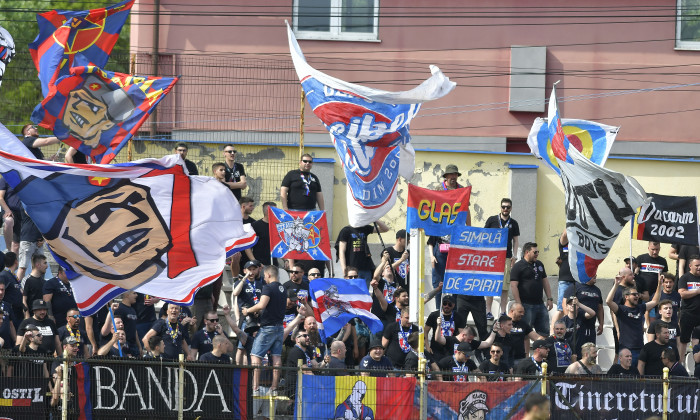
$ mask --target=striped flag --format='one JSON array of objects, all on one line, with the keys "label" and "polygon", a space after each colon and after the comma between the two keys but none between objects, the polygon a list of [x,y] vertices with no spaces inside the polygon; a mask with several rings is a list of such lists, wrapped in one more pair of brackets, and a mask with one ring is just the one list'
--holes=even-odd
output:
[{"label": "striped flag", "polygon": [[370,312],[372,304],[372,299],[363,279],[347,279],[323,278],[311,281],[309,287],[312,298],[311,302],[316,320],[320,323],[318,332],[321,332],[321,325],[326,336],[332,335],[338,331],[350,320],[357,317],[365,323],[374,334],[383,330],[383,325],[379,318]]}]

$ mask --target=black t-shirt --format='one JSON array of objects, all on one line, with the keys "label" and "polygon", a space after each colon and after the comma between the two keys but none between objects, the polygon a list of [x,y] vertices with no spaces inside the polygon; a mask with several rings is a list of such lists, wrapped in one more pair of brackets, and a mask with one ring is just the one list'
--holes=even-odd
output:
[{"label": "black t-shirt", "polygon": [[154,305],[145,305],[145,295],[137,292],[137,297],[136,302],[131,306],[136,310],[137,314],[137,323],[151,323],[156,321],[156,314]]},{"label": "black t-shirt", "polygon": [[66,318],[67,313],[70,309],[77,308],[77,306],[70,283],[67,284],[61,281],[57,276],[45,282],[43,289],[43,294],[52,294],[51,305],[53,314],[56,324],[59,328],[67,323]]},{"label": "black t-shirt", "polygon": [[21,215],[20,241],[35,242],[43,238],[41,233],[33,221],[26,212],[22,209]]},{"label": "black t-shirt", "polygon": [[[565,246],[558,242],[559,252],[559,256],[561,260],[561,264],[559,267],[559,276],[558,280],[572,283],[576,281],[575,280],[571,272],[569,262],[569,253],[568,244]],[[558,299],[561,300],[563,296],[559,296]]]},{"label": "black t-shirt", "polygon": [[[394,293],[399,284],[395,283],[389,283],[383,278],[378,281],[378,288],[382,293],[387,302],[390,306],[394,301]],[[386,312],[391,308],[387,308],[387,311],[382,310],[381,305],[373,290],[371,293],[372,299],[372,303],[371,312],[383,321],[386,317]],[[395,318],[393,312],[391,315],[391,321]]]},{"label": "black t-shirt", "polygon": [[409,335],[413,332],[418,332],[419,328],[414,324],[404,328],[400,323],[394,323],[388,325],[384,330],[383,337],[389,340],[389,341],[386,347],[386,355],[393,363],[396,368],[402,368],[407,354],[409,353],[411,348],[407,341]]},{"label": "black t-shirt", "polygon": [[645,288],[650,294],[650,298],[654,291],[657,289],[659,273],[668,271],[668,265],[666,259],[662,257],[652,257],[647,253],[637,257],[637,262],[639,265],[639,277],[644,282]]},{"label": "black t-shirt", "polygon": [[512,347],[514,361],[522,358],[526,357],[524,341],[533,330],[532,326],[531,326],[522,319],[518,321],[513,321],[513,326],[509,335],[511,336],[512,342]]},{"label": "black t-shirt", "polygon": [[[576,283],[568,287],[565,291],[564,296],[558,297],[560,300],[564,297],[576,296],[579,302],[584,305],[587,306],[597,313],[599,306],[603,304],[602,293],[600,289],[596,286],[583,283]],[[596,318],[595,316],[589,319],[583,319],[581,324],[588,328],[595,328]]]},{"label": "black t-shirt", "polygon": [[622,305],[618,305],[618,310],[616,314],[619,328],[620,328],[619,335],[620,348],[639,349],[643,348],[643,328],[645,320],[646,304],[640,302],[636,307],[632,308]]},{"label": "black t-shirt", "polygon": [[118,307],[114,312],[115,317],[119,317],[122,319],[124,326],[124,330],[126,337],[126,339],[130,346],[137,346],[136,341],[138,340],[136,327],[137,321],[137,315],[136,310],[132,307],[120,303]]},{"label": "black t-shirt", "polygon": [[514,237],[520,236],[520,232],[518,222],[510,217],[505,221],[501,219],[500,214],[498,215],[490,216],[487,220],[484,227],[487,228],[508,228],[508,232],[507,253],[506,258],[512,258],[513,254],[512,246]]},{"label": "black t-shirt", "polygon": [[[459,333],[459,330],[466,326],[466,321],[462,316],[453,310],[451,315],[443,317],[441,328],[445,337],[453,336]],[[444,348],[435,341],[435,337],[437,336],[438,321],[440,318],[440,311],[433,311],[428,317],[425,324],[426,327],[431,327],[433,332],[430,342],[431,347],[434,353],[439,353],[443,356],[446,356]]]},{"label": "black t-shirt", "polygon": [[338,242],[347,242],[345,255],[346,259],[346,265],[355,267],[361,271],[374,271],[375,266],[372,260],[367,242],[368,235],[374,232],[374,228],[370,225],[366,225],[361,227],[355,228],[348,226],[344,227],[340,232],[337,239]]},{"label": "black t-shirt", "polygon": [[[397,284],[403,287],[408,287],[408,273],[409,261],[410,260],[406,259],[393,270],[394,272],[395,280]],[[388,247],[384,249],[389,255],[389,260],[392,265],[401,259],[403,252],[396,251],[393,246]]]},{"label": "black t-shirt", "polygon": [[16,306],[22,305],[22,292],[21,287],[16,277],[9,269],[4,269],[0,274],[0,283],[3,283],[5,286],[5,295],[3,300],[11,305]]},{"label": "black t-shirt", "polygon": [[296,295],[299,300],[308,299],[309,295],[309,281],[303,278],[300,284],[295,283],[290,280],[283,284],[285,291],[292,290],[296,290]]},{"label": "black t-shirt", "polygon": [[697,246],[686,245],[682,245],[678,252],[678,256],[679,260],[684,259],[685,260],[684,269],[684,273],[689,273],[689,267],[690,257],[700,255],[700,248]]},{"label": "black t-shirt", "polygon": [[566,339],[558,339],[555,337],[551,336],[546,339],[549,344],[550,348],[547,358],[548,367],[548,371],[560,373],[564,373],[566,369],[571,363],[573,351],[569,343]]},{"label": "black t-shirt", "polygon": [[[700,363],[696,363],[694,369],[694,371],[693,376],[699,379],[700,379]],[[693,346],[692,354],[694,355],[699,352],[700,352],[700,344]]]},{"label": "black t-shirt", "polygon": [[[700,287],[700,277],[692,275],[689,271],[681,277],[678,282],[678,288],[681,289],[694,290]],[[700,295],[696,295],[690,298],[682,300],[681,311],[687,311],[690,313],[696,314],[700,313]]]},{"label": "black t-shirt", "polygon": [[662,345],[657,343],[654,341],[650,341],[644,345],[639,354],[639,360],[640,360],[646,363],[644,371],[644,376],[662,376],[664,366],[661,360],[661,356],[664,349],[671,348],[675,350],[677,361],[678,359],[678,351],[669,344]]},{"label": "black t-shirt", "polygon": [[182,346],[183,339],[186,343],[190,341],[188,329],[177,322],[172,324],[165,319],[158,319],[151,328],[162,338],[165,346],[164,352],[163,354],[164,358],[171,360],[177,360],[179,355],[180,354],[184,353]]},{"label": "black t-shirt", "polygon": [[27,301],[29,309],[30,315],[34,314],[33,313],[32,306],[34,301],[38,299],[43,300],[43,291],[46,280],[30,275],[25,281],[24,290],[23,294],[27,297]]},{"label": "black t-shirt", "polygon": [[443,381],[468,382],[467,373],[477,371],[477,367],[474,361],[469,358],[463,363],[458,363],[456,360],[456,356],[452,355],[442,358],[437,364],[441,371],[457,373],[456,375],[443,375]]},{"label": "black t-shirt", "polygon": [[283,285],[282,285],[277,281],[264,285],[262,289],[262,295],[271,298],[260,316],[260,323],[261,327],[278,325],[282,325],[283,320],[286,307],[286,292]]},{"label": "black t-shirt", "polygon": [[[229,168],[228,164],[224,163],[225,173],[225,182],[240,182],[242,176],[246,176],[245,170],[242,164],[235,162],[233,168]],[[236,199],[240,201],[241,195],[241,189],[237,188],[231,190]]]},{"label": "black t-shirt", "polygon": [[614,363],[613,364],[608,371],[607,374],[612,376],[621,375],[633,376],[637,377],[640,376],[639,372],[636,366],[632,366],[628,369],[624,369],[621,365]]},{"label": "black t-shirt", "polygon": [[[388,357],[384,356],[378,361],[376,361],[368,354],[361,360],[360,365],[360,369],[379,370],[393,370],[394,368],[392,362]],[[385,377],[388,375],[384,372],[370,372],[370,377]]]},{"label": "black t-shirt", "polygon": [[547,275],[543,264],[539,261],[535,261],[534,263],[530,263],[523,259],[521,259],[514,264],[511,271],[511,281],[517,281],[521,302],[525,304],[537,305],[543,303],[543,285],[542,281]]},{"label": "black t-shirt", "polygon": [[42,335],[42,344],[39,346],[43,353],[53,354],[55,350],[55,337],[57,334],[57,329],[54,322],[47,317],[42,320],[38,320],[33,317],[22,320],[17,331],[17,336],[23,336],[26,332],[26,327],[31,324],[37,326]]},{"label": "black t-shirt", "polygon": [[197,349],[199,356],[199,360],[202,360],[203,355],[212,351],[213,347],[212,341],[218,333],[215,331],[210,332],[206,331],[206,328],[203,328],[194,333],[191,342],[191,349]]},{"label": "black t-shirt", "polygon": [[287,204],[289,209],[294,210],[315,210],[317,203],[317,193],[321,191],[321,186],[319,178],[315,174],[308,172],[303,172],[298,169],[287,172],[282,182],[281,186],[288,188]]},{"label": "black t-shirt", "polygon": [[675,348],[677,347],[676,338],[680,333],[679,325],[677,321],[665,322],[659,319],[651,322],[647,330],[647,334],[654,334],[655,332],[656,325],[662,323],[667,325],[669,330],[669,345]]},{"label": "black t-shirt", "polygon": [[253,255],[256,260],[268,265],[271,260],[270,240],[269,229],[269,225],[270,224],[261,219],[251,223],[251,225],[257,236],[258,240],[252,248]]},{"label": "black t-shirt", "polygon": [[37,159],[44,160],[44,155],[42,151],[37,147],[34,147],[34,142],[39,138],[37,137],[25,136],[22,140],[22,142]]},{"label": "black t-shirt", "polygon": [[14,368],[13,377],[22,378],[42,378],[44,374],[43,369],[46,361],[39,359],[35,359],[32,357],[38,357],[47,356],[40,346],[37,350],[33,350],[29,345],[27,345],[24,352],[19,352],[19,346],[14,346],[14,352],[25,357],[22,359],[11,362]]},{"label": "black t-shirt", "polygon": [[541,362],[537,362],[531,357],[529,358],[523,359],[515,366],[514,371],[515,374],[528,375],[536,375],[540,374],[541,370]]},{"label": "black t-shirt", "polygon": [[494,364],[488,359],[480,363],[479,370],[483,373],[488,374],[487,381],[491,382],[498,381],[505,381],[503,374],[508,374],[509,370],[504,364],[499,362],[498,366]]},{"label": "black t-shirt", "polygon": [[499,343],[503,350],[503,354],[501,359],[501,363],[508,367],[512,367],[515,359],[513,355],[514,353],[514,349],[513,338],[511,334],[507,334],[504,336],[499,335],[501,334],[496,334],[494,341],[494,343]]},{"label": "black t-shirt", "polygon": [[203,354],[199,357],[199,361],[202,362],[210,363],[231,364],[232,360],[228,354],[224,353],[220,356],[215,356],[212,352],[208,352]]}]

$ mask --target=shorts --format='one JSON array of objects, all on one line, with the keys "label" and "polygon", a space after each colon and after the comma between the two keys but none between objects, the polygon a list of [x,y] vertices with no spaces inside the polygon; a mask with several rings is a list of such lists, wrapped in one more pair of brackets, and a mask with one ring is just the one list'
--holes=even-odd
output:
[{"label": "shorts", "polygon": [[19,267],[27,267],[27,262],[31,267],[31,260],[33,255],[44,255],[43,251],[43,247],[39,248],[36,242],[25,241],[21,241],[20,243],[18,255]]},{"label": "shorts", "polygon": [[511,259],[507,257],[506,261],[504,273],[503,286],[502,290],[506,292],[510,290],[510,283],[511,267],[511,263],[510,265]]},{"label": "shorts", "polygon": [[[255,341],[255,336],[249,334],[247,337],[246,344],[244,345],[243,346],[239,338],[237,348],[245,351],[249,354],[251,354],[252,349],[254,341]],[[241,324],[240,328],[243,332],[245,330],[246,324],[244,320]]]},{"label": "shorts", "polygon": [[282,325],[278,325],[261,327],[254,341],[250,354],[259,358],[262,358],[269,350],[273,356],[281,357],[284,337],[284,329]]}]

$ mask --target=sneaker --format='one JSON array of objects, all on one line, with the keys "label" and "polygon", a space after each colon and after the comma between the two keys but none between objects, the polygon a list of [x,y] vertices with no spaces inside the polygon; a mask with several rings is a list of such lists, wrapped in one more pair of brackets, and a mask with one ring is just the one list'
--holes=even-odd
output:
[{"label": "sneaker", "polygon": [[502,315],[500,316],[506,316],[507,315],[506,312],[504,312],[500,314]]},{"label": "sneaker", "polygon": [[254,389],[252,395],[254,397],[261,396],[261,391],[260,393],[259,387],[258,389]]},{"label": "sneaker", "polygon": [[489,311],[486,315],[486,319],[490,321],[494,320],[494,317],[492,313],[490,312]]}]

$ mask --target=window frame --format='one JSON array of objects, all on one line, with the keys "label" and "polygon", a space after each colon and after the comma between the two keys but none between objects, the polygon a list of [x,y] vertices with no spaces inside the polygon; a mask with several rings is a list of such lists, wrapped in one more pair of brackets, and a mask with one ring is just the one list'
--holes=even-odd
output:
[{"label": "window frame", "polygon": [[315,40],[359,41],[370,42],[380,42],[378,35],[379,13],[379,4],[380,0],[373,0],[374,4],[374,13],[373,32],[369,33],[345,32],[341,31],[342,25],[342,4],[343,0],[331,0],[330,31],[304,31],[298,30],[298,18],[299,0],[293,0],[292,22],[296,39]]},{"label": "window frame", "polygon": [[700,38],[696,41],[681,41],[682,21],[682,14],[681,12],[683,4],[683,0],[677,0],[676,13],[676,20],[675,43],[675,49],[680,50],[700,50]]}]

